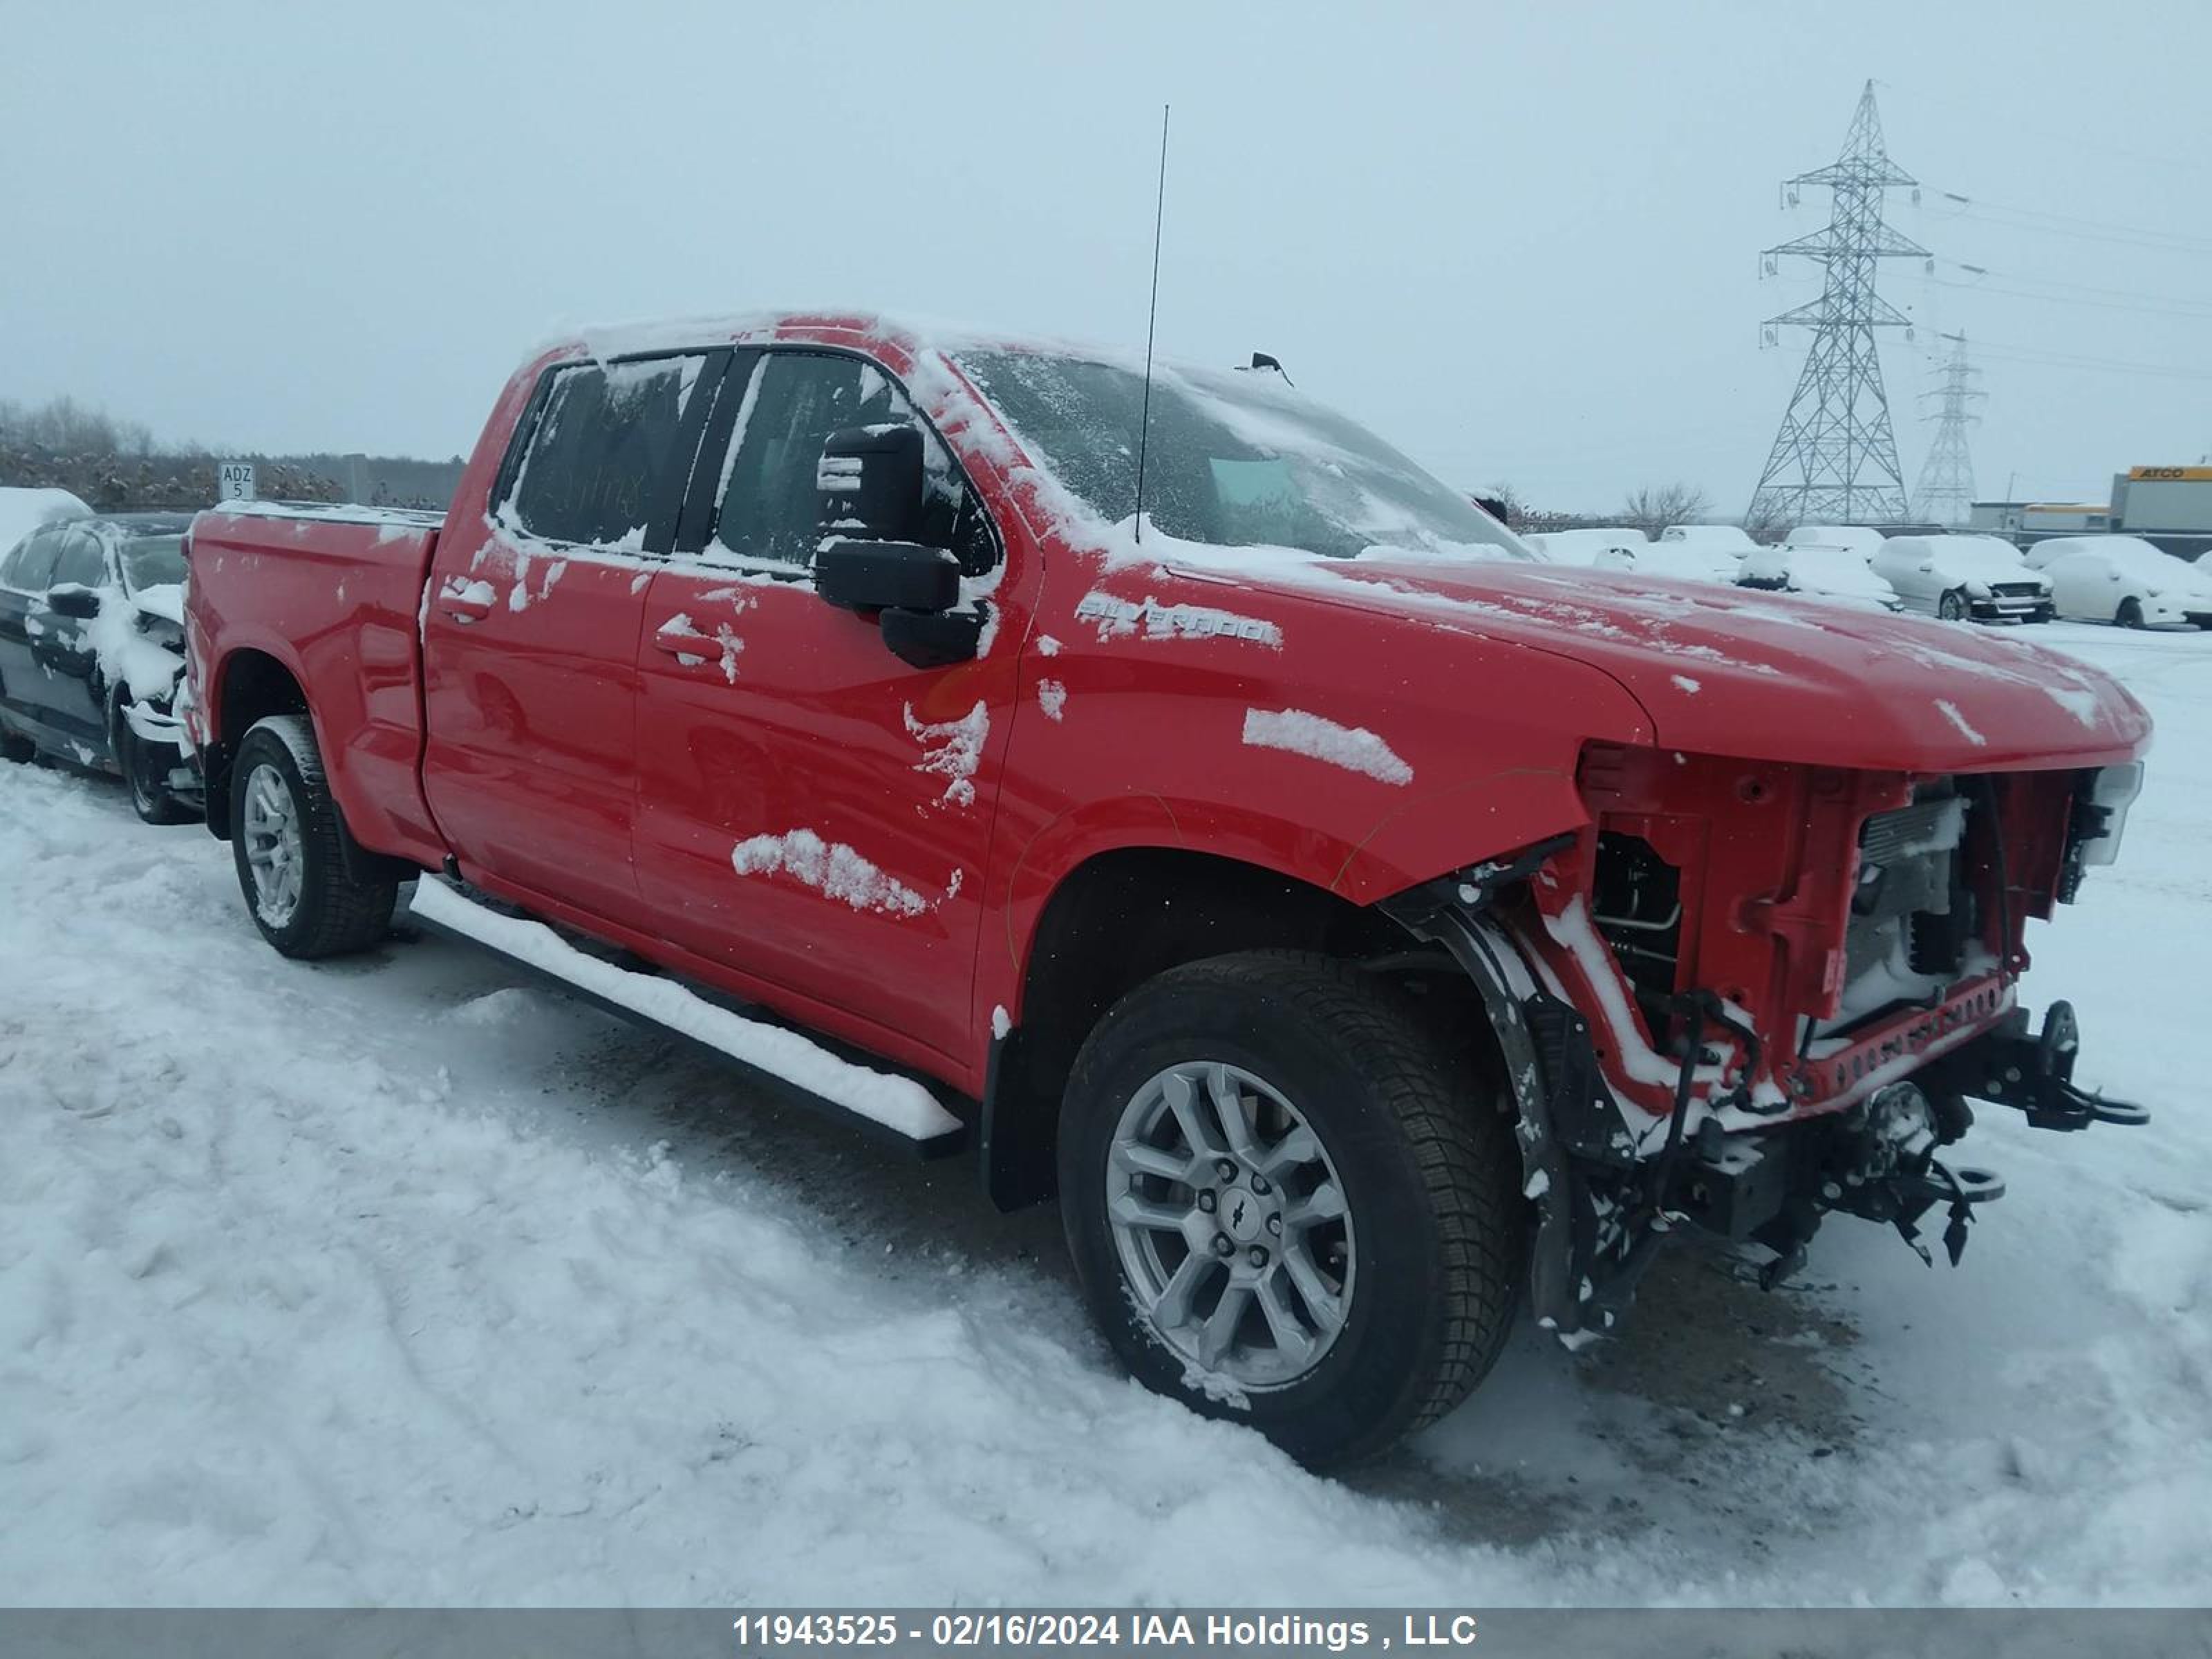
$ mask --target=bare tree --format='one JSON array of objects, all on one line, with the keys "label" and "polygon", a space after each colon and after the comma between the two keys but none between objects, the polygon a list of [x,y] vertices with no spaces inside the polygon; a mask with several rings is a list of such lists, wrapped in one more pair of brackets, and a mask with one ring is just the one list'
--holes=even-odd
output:
[{"label": "bare tree", "polygon": [[1640,528],[1655,538],[1668,526],[1697,521],[1710,511],[1710,499],[1703,489],[1679,483],[1663,486],[1644,485],[1630,493],[1625,500],[1621,514],[1623,524]]}]

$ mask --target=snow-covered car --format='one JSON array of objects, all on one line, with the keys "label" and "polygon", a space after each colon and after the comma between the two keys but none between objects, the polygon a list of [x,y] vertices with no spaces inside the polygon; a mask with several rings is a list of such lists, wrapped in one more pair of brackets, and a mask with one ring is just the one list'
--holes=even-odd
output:
[{"label": "snow-covered car", "polygon": [[1631,526],[1566,529],[1529,535],[1523,538],[1548,559],[1559,563],[1597,567],[1606,562],[1609,555],[1632,556],[1652,544],[1642,529]]},{"label": "snow-covered car", "polygon": [[49,521],[24,537],[0,562],[0,755],[20,763],[43,754],[124,777],[135,810],[149,823],[177,823],[196,815],[198,785],[181,753],[171,706],[184,665],[184,539],[191,521],[187,515],[145,513]]},{"label": "snow-covered car", "polygon": [[1525,538],[1553,562],[1680,580],[1735,582],[1737,574],[1737,559],[1727,550],[1696,544],[1652,542],[1638,528],[1615,528],[1558,531]]},{"label": "snow-covered car", "polygon": [[1852,550],[1842,546],[1786,544],[1754,550],[1742,562],[1737,585],[1748,588],[1787,592],[1856,609],[1899,612],[1905,608],[1895,590]]},{"label": "snow-covered car", "polygon": [[2067,619],[2108,622],[2130,628],[2191,624],[2212,629],[2212,573],[2137,538],[2115,534],[2048,538],[2033,544],[2025,553],[2026,561],[2050,578],[2057,617]]},{"label": "snow-covered car", "polygon": [[1724,548],[1710,547],[1703,544],[1654,542],[1601,556],[1597,567],[1671,580],[1735,584],[1741,572],[1741,561]]},{"label": "snow-covered car", "polygon": [[26,536],[41,526],[66,520],[88,517],[91,510],[73,493],[58,488],[0,486],[0,557],[3,557]]},{"label": "snow-covered car", "polygon": [[1787,546],[1836,548],[1848,550],[1864,562],[1872,562],[1887,538],[1883,532],[1869,526],[1837,525],[1805,525],[1794,527],[1784,542]]},{"label": "snow-covered car", "polygon": [[1723,552],[1732,558],[1741,559],[1757,550],[1759,544],[1741,526],[1729,525],[1678,524],[1665,527],[1658,539],[1662,544],[1694,545],[1702,550]]},{"label": "snow-covered car", "polygon": [[2050,620],[2053,613],[2051,579],[2030,566],[2013,544],[1992,535],[1899,536],[1885,539],[1875,554],[1869,568],[1891,585],[1908,609],[1948,620],[1991,623],[2038,623]]}]

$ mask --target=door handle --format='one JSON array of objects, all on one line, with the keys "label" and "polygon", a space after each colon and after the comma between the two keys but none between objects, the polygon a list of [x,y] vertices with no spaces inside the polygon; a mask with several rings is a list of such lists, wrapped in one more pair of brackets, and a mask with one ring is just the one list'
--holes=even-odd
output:
[{"label": "door handle", "polygon": [[465,625],[487,618],[494,607],[495,594],[489,582],[449,576],[441,588],[437,602],[441,612],[455,622]]},{"label": "door handle", "polygon": [[720,653],[720,643],[715,639],[697,632],[688,615],[679,614],[660,625],[653,636],[653,644],[659,650],[694,662]]}]

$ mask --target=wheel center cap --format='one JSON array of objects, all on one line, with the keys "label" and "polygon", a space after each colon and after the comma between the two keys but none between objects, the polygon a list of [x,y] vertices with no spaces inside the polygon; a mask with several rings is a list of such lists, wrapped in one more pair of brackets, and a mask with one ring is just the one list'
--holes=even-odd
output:
[{"label": "wheel center cap", "polygon": [[1260,1236],[1264,1228],[1266,1212],[1261,1201],[1247,1189],[1233,1187],[1224,1189],[1221,1194],[1218,1212],[1224,1231],[1238,1243],[1249,1243]]}]

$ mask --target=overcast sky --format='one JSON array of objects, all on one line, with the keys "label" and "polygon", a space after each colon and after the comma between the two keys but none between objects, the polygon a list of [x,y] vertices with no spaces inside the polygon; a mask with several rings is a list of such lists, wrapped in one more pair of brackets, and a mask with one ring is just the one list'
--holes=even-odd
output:
[{"label": "overcast sky", "polygon": [[568,324],[787,304],[848,304],[1136,344],[1143,340],[1160,103],[1174,105],[1158,328],[1162,354],[1224,364],[1270,350],[1305,391],[1352,411],[1461,485],[1509,481],[1534,504],[1607,510],[1632,484],[1687,480],[1740,513],[1758,477],[1805,347],[1801,331],[1762,351],[1758,321],[1817,292],[1814,266],[1761,280],[1757,252],[1825,222],[1826,191],[1782,211],[1778,181],[1834,158],[1863,80],[1874,76],[1893,156],[1926,187],[1922,207],[1893,192],[1892,222],[1941,255],[1996,274],[1890,261],[1882,292],[1923,325],[1883,345],[1908,486],[1931,431],[1910,419],[1938,328],[1985,340],[1986,423],[1972,437],[1980,494],[2102,498],[2112,470],[2212,452],[2212,3],[2173,0],[2099,12],[2068,0],[1832,4],[1375,5],[714,3],[262,5],[0,0],[0,399],[71,394],[178,438],[270,450],[465,451],[507,373],[531,343]]}]

